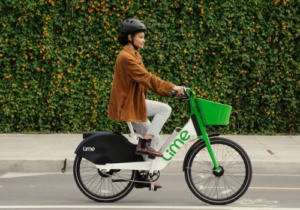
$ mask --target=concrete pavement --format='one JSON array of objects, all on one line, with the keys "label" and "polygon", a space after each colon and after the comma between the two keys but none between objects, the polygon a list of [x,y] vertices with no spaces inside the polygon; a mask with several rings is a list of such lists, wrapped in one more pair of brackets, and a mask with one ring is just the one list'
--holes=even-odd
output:
[{"label": "concrete pavement", "polygon": [[[75,156],[74,151],[83,139],[81,134],[0,134],[0,173],[13,172],[48,173],[61,171],[66,161],[66,171],[71,173]],[[249,156],[251,160],[253,168],[253,173],[257,172],[267,174],[300,174],[300,136],[273,136],[251,135],[219,135],[222,137],[233,140],[243,147]],[[182,164],[186,153],[191,145],[187,145],[180,150],[172,161],[163,171],[168,172],[178,172],[182,171]],[[166,141],[169,135],[163,134],[160,137],[160,146]],[[122,134],[127,138],[128,134]]]}]

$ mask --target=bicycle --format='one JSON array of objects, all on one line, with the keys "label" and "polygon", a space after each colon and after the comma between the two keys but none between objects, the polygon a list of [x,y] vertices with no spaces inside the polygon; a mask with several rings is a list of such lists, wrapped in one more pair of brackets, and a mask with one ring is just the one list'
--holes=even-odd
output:
[{"label": "bicycle", "polygon": [[[227,105],[206,100],[199,98],[195,98],[196,94],[189,88],[184,88],[184,92],[180,98],[186,100],[189,106],[190,118],[186,125],[182,128],[176,127],[159,151],[163,153],[163,157],[158,157],[145,162],[141,155],[135,155],[136,144],[131,143],[127,138],[117,132],[109,131],[83,132],[83,140],[75,151],[76,156],[73,167],[74,179],[81,192],[91,199],[100,202],[113,202],[124,198],[133,188],[135,182],[147,182],[152,184],[149,190],[154,191],[154,182],[160,177],[160,170],[164,169],[180,149],[186,144],[190,142],[195,142],[188,151],[183,162],[183,169],[186,181],[189,188],[195,196],[204,202],[215,205],[222,205],[232,203],[241,197],[247,190],[250,184],[252,177],[252,168],[250,159],[244,149],[236,143],[226,138],[218,137],[220,134],[207,135],[205,126],[210,125],[228,125],[232,107]],[[150,181],[140,181],[137,174],[142,170],[150,177]],[[131,124],[127,122],[131,133],[130,136],[135,137]],[[169,93],[174,97],[178,91],[173,90]]]}]

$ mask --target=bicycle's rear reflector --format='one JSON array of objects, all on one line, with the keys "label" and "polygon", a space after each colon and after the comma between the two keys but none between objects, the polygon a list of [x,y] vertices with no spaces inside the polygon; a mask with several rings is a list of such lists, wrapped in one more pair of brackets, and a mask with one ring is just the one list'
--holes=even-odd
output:
[{"label": "bicycle's rear reflector", "polygon": [[232,107],[228,105],[218,103],[202,99],[198,98],[196,98],[197,103],[201,113],[200,113],[203,119],[205,125],[226,125],[229,123],[229,119]]}]

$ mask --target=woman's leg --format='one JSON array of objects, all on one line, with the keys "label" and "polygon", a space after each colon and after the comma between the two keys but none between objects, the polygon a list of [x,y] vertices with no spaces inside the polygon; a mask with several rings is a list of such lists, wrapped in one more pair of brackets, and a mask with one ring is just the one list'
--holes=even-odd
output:
[{"label": "woman's leg", "polygon": [[[158,148],[160,138],[158,133],[162,130],[161,129],[169,117],[172,110],[172,109],[169,105],[159,102],[146,99],[146,102],[147,116],[154,116],[154,117],[151,124],[148,118],[146,122],[139,122],[138,124],[133,122],[132,123],[133,128],[138,131],[141,135],[145,137],[148,133],[150,137],[147,139],[152,139],[150,147],[151,147],[155,150],[159,149]],[[147,160],[147,155],[144,155],[144,159]]]},{"label": "woman's leg", "polygon": [[148,116],[154,116],[154,117],[151,124],[146,133],[147,134],[153,135],[153,138],[150,146],[155,150],[159,149],[158,148],[159,140],[159,134],[163,126],[169,117],[172,111],[172,108],[168,105],[167,104],[151,100],[146,99],[147,115]]},{"label": "woman's leg", "polygon": [[[151,123],[147,117],[147,121],[145,122],[141,122],[137,123],[135,122],[131,122],[133,129],[135,130],[143,137],[145,136],[147,131],[149,128],[151,124]],[[143,155],[144,160],[147,161],[148,159],[148,157],[147,159],[148,155]]]}]

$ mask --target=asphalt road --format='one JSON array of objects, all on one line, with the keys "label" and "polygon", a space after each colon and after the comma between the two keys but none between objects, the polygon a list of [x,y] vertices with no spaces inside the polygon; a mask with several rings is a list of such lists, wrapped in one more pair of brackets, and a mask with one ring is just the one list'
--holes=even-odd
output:
[{"label": "asphalt road", "polygon": [[133,189],[130,194],[121,200],[114,203],[98,203],[88,198],[77,188],[72,173],[60,174],[19,174],[9,173],[0,175],[0,209],[97,209],[176,209],[247,209],[253,209],[276,208],[291,208],[300,209],[300,175],[275,175],[253,174],[251,185],[247,192],[237,201],[231,204],[224,206],[212,206],[205,203],[195,197],[189,189],[185,181],[184,173],[176,173],[172,174],[163,172],[160,178],[157,182],[163,184],[163,188],[155,192],[151,192],[147,189]]}]

